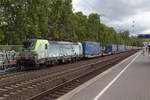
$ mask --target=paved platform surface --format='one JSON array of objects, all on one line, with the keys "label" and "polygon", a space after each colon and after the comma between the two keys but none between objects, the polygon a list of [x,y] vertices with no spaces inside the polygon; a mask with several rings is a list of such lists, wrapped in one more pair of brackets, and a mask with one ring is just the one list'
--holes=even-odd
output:
[{"label": "paved platform surface", "polygon": [[150,100],[150,56],[147,55],[147,54],[144,56],[140,54],[142,53],[138,53],[127,59],[115,66],[111,69],[105,72],[94,78],[77,88],[65,95],[58,99],[59,100]]}]

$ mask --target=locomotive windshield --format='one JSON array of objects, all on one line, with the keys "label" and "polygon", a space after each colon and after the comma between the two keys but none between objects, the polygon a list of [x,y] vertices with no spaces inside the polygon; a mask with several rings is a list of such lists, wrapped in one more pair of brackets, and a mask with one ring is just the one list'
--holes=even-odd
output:
[{"label": "locomotive windshield", "polygon": [[34,49],[36,41],[32,40],[27,40],[29,41],[24,41],[23,44],[23,49]]}]

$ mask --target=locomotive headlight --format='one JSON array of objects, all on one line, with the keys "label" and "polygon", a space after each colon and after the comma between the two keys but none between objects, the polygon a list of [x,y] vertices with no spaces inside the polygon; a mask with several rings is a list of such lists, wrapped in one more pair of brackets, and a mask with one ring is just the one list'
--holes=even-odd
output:
[{"label": "locomotive headlight", "polygon": [[36,54],[34,54],[34,59],[37,60],[38,60],[38,55]]},{"label": "locomotive headlight", "polygon": [[36,61],[38,59],[36,55],[35,58]]}]

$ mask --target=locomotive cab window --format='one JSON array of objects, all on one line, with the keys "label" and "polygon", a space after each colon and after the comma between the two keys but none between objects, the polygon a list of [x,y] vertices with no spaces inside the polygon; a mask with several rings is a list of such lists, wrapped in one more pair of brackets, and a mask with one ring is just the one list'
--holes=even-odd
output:
[{"label": "locomotive cab window", "polygon": [[36,41],[33,41],[29,40],[31,41],[24,41],[23,44],[23,49],[34,49]]}]

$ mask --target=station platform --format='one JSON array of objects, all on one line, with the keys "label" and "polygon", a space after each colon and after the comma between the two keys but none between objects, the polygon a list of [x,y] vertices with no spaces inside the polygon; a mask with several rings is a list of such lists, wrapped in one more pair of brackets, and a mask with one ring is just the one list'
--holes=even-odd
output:
[{"label": "station platform", "polygon": [[106,71],[92,79],[80,86],[68,93],[57,99],[58,100],[150,100],[150,57],[147,53],[145,56],[140,54],[142,53],[140,52],[139,52],[134,55],[128,58],[116,65],[110,69]]}]

